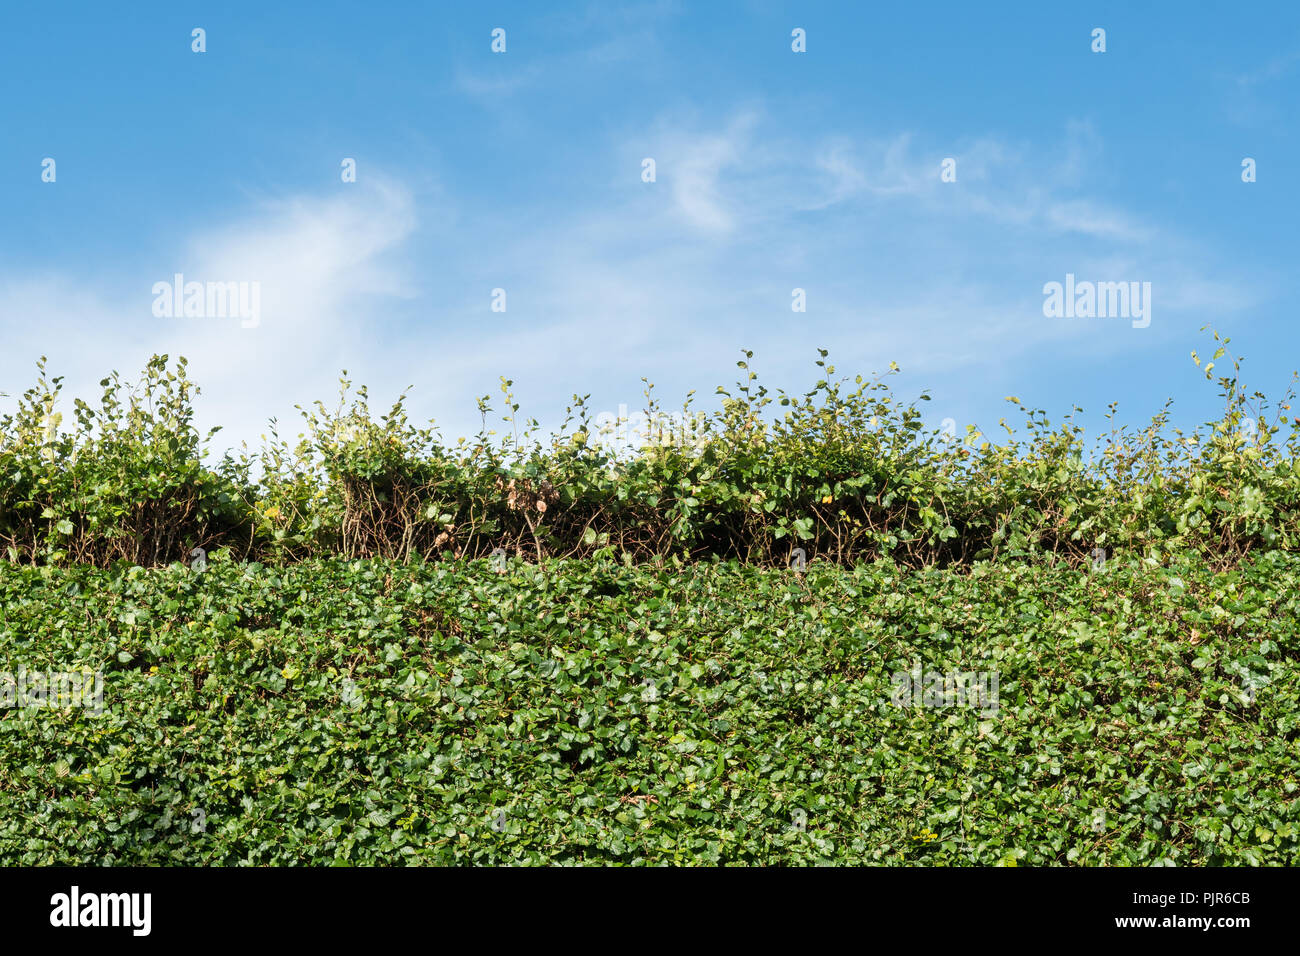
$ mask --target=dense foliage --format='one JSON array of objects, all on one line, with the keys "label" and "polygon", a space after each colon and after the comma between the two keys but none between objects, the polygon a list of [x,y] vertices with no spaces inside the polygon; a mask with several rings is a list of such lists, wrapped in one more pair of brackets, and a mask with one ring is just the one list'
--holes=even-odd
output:
[{"label": "dense foliage", "polygon": [[[961,439],[925,429],[916,405],[899,403],[883,380],[836,381],[831,366],[807,395],[768,394],[749,370],[711,414],[664,416],[648,397],[648,434],[632,444],[609,439],[578,396],[559,435],[522,423],[505,381],[507,438],[484,432],[451,445],[407,420],[403,400],[377,419],[345,378],[337,407],[304,409],[304,434],[213,462],[195,428],[186,363],[155,357],[136,386],[105,378],[98,408],[78,401],[66,428],[59,408],[61,381],[44,373],[0,422],[0,864],[667,863],[1279,864],[1299,859],[1300,479],[1294,470],[1300,423],[1226,375],[1223,417],[1191,435],[1170,427],[1165,412],[1136,434],[1120,428],[1088,447],[1081,428],[1020,405],[1025,427],[994,443],[972,425]],[[9,674],[87,669],[103,673],[104,710],[5,705]],[[900,674],[996,674],[996,708],[897,695]]]},{"label": "dense foliage", "polygon": [[[102,667],[105,711],[0,710],[0,863],[285,864],[432,862],[1214,864],[1295,864],[1299,855],[1300,557],[1268,551],[1218,573],[1195,558],[1165,567],[1134,560],[1084,570],[1007,562],[974,569],[909,571],[888,560],[850,568],[812,563],[805,574],[726,563],[664,570],[599,561],[467,562],[303,561],[279,569],[215,557],[205,569],[11,567],[0,572],[0,667]],[[1000,672],[998,711],[898,706],[891,698],[891,676],[916,666]]]}]

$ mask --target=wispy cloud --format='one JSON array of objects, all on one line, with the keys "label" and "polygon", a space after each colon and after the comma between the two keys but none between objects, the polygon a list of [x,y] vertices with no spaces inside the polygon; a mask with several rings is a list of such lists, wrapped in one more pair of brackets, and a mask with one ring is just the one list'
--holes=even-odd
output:
[{"label": "wispy cloud", "polygon": [[[206,426],[224,425],[228,441],[249,440],[262,433],[267,417],[289,414],[294,403],[322,398],[321,383],[331,381],[339,368],[369,349],[386,349],[366,334],[367,326],[378,322],[388,301],[414,295],[415,284],[394,254],[417,225],[410,197],[400,186],[369,177],[371,184],[326,197],[301,196],[265,203],[217,229],[197,229],[171,258],[159,263],[129,292],[87,288],[85,279],[56,273],[31,281],[0,280],[0,314],[26,314],[33,317],[20,341],[0,359],[4,381],[30,383],[32,358],[48,353],[53,370],[66,375],[71,393],[91,399],[97,391],[92,384],[112,368],[132,376],[154,351],[186,356],[204,393],[199,416]],[[238,318],[154,318],[152,282],[170,281],[179,272],[189,281],[258,281],[261,289],[260,324],[245,329]]]},{"label": "wispy cloud", "polygon": [[676,211],[689,226],[708,232],[727,233],[735,226],[736,206],[724,192],[720,180],[723,174],[735,168],[752,151],[752,135],[757,122],[756,114],[745,112],[731,119],[722,131],[693,135],[678,130],[660,139],[656,152],[663,171],[663,179],[671,191]]},{"label": "wispy cloud", "polygon": [[1051,203],[1043,208],[1043,220],[1050,228],[1099,238],[1130,242],[1143,241],[1154,237],[1154,230],[1139,224],[1130,216],[1093,200],[1077,199]]},{"label": "wispy cloud", "polygon": [[1288,75],[1300,61],[1300,49],[1294,49],[1271,58],[1262,65],[1252,70],[1237,74],[1234,79],[1238,87],[1244,90],[1255,87],[1261,84],[1278,80]]},{"label": "wispy cloud", "polygon": [[1289,107],[1294,101],[1294,96],[1288,91],[1279,91],[1278,84],[1293,74],[1300,63],[1300,47],[1274,55],[1247,70],[1217,76],[1224,111],[1230,120],[1237,124],[1250,127],[1269,126],[1290,120]]},{"label": "wispy cloud", "polygon": [[529,88],[541,78],[544,72],[542,66],[534,63],[520,69],[490,73],[484,70],[474,71],[464,67],[457,70],[455,74],[455,83],[458,90],[475,99],[491,105],[500,105],[502,98],[507,97]]}]

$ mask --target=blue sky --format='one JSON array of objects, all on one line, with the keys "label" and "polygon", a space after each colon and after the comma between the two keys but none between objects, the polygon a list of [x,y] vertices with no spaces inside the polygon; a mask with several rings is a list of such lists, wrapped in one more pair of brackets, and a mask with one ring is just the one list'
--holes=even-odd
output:
[{"label": "blue sky", "polygon": [[[225,425],[228,440],[254,439],[270,417],[296,422],[293,405],[332,397],[341,367],[370,386],[378,409],[409,383],[415,411],[454,436],[477,428],[474,398],[512,377],[524,411],[555,425],[572,392],[591,393],[593,412],[638,405],[644,375],[667,402],[732,381],[741,347],[768,384],[806,389],[819,346],[848,374],[902,365],[901,394],[932,393],[927,415],[994,429],[1011,393],[1058,416],[1077,403],[1093,427],[1113,400],[1126,421],[1143,422],[1172,396],[1180,423],[1212,415],[1216,396],[1188,359],[1208,322],[1232,337],[1254,385],[1273,395],[1289,384],[1293,359],[1300,78],[1300,7],[1290,4],[1001,4],[997,16],[978,4],[671,3],[290,5],[174,3],[56,3],[8,9],[0,34],[0,303],[0,392],[22,391],[41,353],[83,395],[111,368],[134,375],[153,351],[187,355],[202,387],[201,423]],[[1082,280],[1151,282],[1151,322],[1043,316],[1043,286],[1070,273]],[[190,280],[260,282],[260,320],[155,317],[152,287],[178,273]],[[343,158],[356,158],[357,182],[340,181]],[[1242,158],[1256,159],[1258,181],[1242,183]],[[206,29],[207,52],[191,52],[192,28]],[[807,312],[791,312],[791,289],[806,290]],[[939,181],[946,157],[956,159],[957,182]],[[492,29],[506,30],[506,53],[492,53]],[[494,288],[506,289],[507,312],[490,310]],[[806,30],[807,52],[792,52],[792,29]],[[643,158],[655,158],[657,181],[642,182]],[[44,158],[56,160],[56,182],[41,182]],[[1106,53],[1091,51],[1096,27],[1106,29]]]}]

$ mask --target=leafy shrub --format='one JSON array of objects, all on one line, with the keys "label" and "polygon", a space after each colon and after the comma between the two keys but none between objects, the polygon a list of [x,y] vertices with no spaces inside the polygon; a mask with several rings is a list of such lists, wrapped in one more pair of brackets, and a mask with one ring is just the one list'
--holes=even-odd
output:
[{"label": "leafy shrub", "polygon": [[[88,667],[104,671],[104,712],[0,709],[0,864],[289,865],[452,863],[1294,864],[1299,855],[1300,556],[1261,550],[1228,571],[1187,555],[1167,567],[1132,558],[1096,570],[1014,562],[911,571],[888,559],[850,568],[816,562],[803,574],[730,563],[627,568],[606,559],[543,562],[436,562],[309,560],[274,569],[214,554],[206,570],[11,566],[0,571],[0,670]],[[916,665],[1000,673],[998,712],[900,707],[891,700],[891,677]]]},{"label": "leafy shrub", "polygon": [[192,426],[192,391],[183,358],[168,372],[166,355],[152,358],[138,387],[127,389],[115,374],[99,383],[104,390],[98,411],[77,399],[72,430],[60,431],[63,415],[57,410],[62,378],[47,379],[42,358],[38,385],[22,394],[15,412],[0,419],[0,544],[10,561],[110,563],[119,559],[141,565],[159,565],[180,559],[192,548],[248,539],[250,527],[245,489],[231,474],[214,471],[202,465],[204,440]]},{"label": "leafy shrub", "polygon": [[[1191,548],[1226,567],[1254,549],[1296,549],[1300,496],[1295,460],[1300,419],[1285,420],[1290,392],[1269,419],[1266,399],[1241,385],[1239,363],[1218,381],[1225,403],[1222,417],[1190,435],[1169,427],[1167,407],[1139,432],[1115,429],[1090,446],[1072,416],[1054,426],[1043,411],[1009,399],[1025,421],[996,443],[971,424],[960,441],[924,427],[918,405],[897,400],[885,378],[838,380],[822,351],[817,382],[806,394],[768,393],[744,357],[736,387],[719,390],[713,413],[692,412],[690,396],[677,420],[697,423],[689,432],[661,429],[631,450],[608,441],[578,395],[558,433],[542,436],[535,421],[520,423],[509,380],[502,383],[508,433],[501,438],[486,427],[491,403],[478,400],[485,426],[476,438],[445,444],[434,427],[410,423],[403,396],[379,419],[370,413],[367,392],[342,379],[338,404],[301,410],[306,428],[292,443],[273,432],[264,447],[205,466],[202,441],[192,427],[192,388],[182,359],[171,373],[164,355],[151,360],[141,386],[126,392],[114,374],[97,412],[78,402],[74,430],[59,430],[59,379],[41,381],[0,424],[0,542],[13,562],[166,565],[196,547],[226,546],[240,556],[274,563],[330,555],[406,560],[485,556],[499,549],[537,561],[610,552],[626,561],[659,563],[716,557],[783,567],[797,547],[813,558],[848,564],[889,557],[909,567],[964,566],[990,559],[1060,558],[1082,565],[1097,548],[1154,557]],[[665,420],[648,385],[646,419]],[[1223,339],[1205,373],[1227,352]]]}]

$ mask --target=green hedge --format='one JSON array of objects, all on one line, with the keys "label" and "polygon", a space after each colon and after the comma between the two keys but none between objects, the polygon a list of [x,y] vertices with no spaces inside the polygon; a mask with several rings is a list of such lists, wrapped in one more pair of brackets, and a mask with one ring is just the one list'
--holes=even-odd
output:
[{"label": "green hedge", "polygon": [[[813,561],[804,574],[728,563],[628,568],[610,561],[465,562],[311,560],[276,568],[214,555],[206,568],[0,567],[0,671],[102,669],[105,710],[0,709],[0,864],[800,863],[963,864],[1295,864],[1300,851],[1297,727],[1300,557],[1260,550],[1230,569],[1215,570],[1190,553],[1167,566],[1116,556],[1097,569],[1004,560],[966,570],[910,570],[890,560],[849,568]],[[896,706],[891,697],[897,673],[914,668],[998,673],[998,710]]]}]

